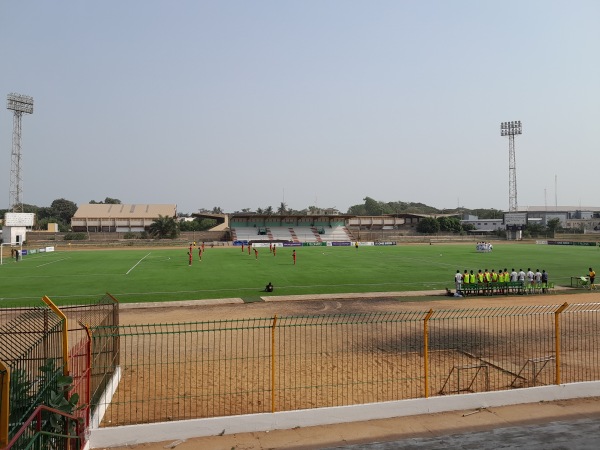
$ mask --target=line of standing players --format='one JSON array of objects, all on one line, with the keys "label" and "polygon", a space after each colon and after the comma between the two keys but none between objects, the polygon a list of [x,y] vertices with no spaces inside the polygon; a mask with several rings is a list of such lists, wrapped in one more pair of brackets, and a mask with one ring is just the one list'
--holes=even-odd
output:
[{"label": "line of standing players", "polygon": [[543,286],[547,286],[548,280],[548,274],[545,270],[533,272],[530,267],[526,273],[522,268],[518,272],[513,268],[510,273],[506,267],[504,270],[500,269],[497,273],[493,268],[490,272],[488,269],[474,271],[465,269],[463,274],[458,269],[454,277],[456,292],[465,295],[473,292],[473,288],[463,289],[464,285],[476,286],[474,294],[479,294],[481,292],[486,295],[491,295],[494,293],[506,293],[507,288],[506,283],[521,283],[520,287],[532,291],[536,288],[541,288],[545,293]]}]

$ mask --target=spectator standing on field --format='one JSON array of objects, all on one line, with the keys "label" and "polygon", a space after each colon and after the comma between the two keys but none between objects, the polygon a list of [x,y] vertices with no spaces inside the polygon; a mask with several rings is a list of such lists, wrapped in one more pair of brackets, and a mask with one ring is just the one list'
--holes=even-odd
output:
[{"label": "spectator standing on field", "polygon": [[459,270],[457,270],[455,276],[455,286],[456,292],[461,292],[462,284],[463,277]]},{"label": "spectator standing on field", "polygon": [[538,288],[541,285],[542,281],[542,273],[538,270],[540,269],[536,269],[536,272],[534,276],[535,283]]},{"label": "spectator standing on field", "polygon": [[542,270],[541,278],[542,286],[542,292],[547,292],[548,282],[548,273],[544,270]]}]

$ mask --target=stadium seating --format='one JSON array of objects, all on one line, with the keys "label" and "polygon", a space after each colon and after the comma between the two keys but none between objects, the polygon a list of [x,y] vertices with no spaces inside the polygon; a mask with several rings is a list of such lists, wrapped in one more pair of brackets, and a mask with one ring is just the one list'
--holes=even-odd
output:
[{"label": "stadium seating", "polygon": [[237,227],[232,230],[232,234],[235,235],[235,239],[240,241],[263,240],[294,241],[299,242],[332,242],[337,241],[341,242],[354,240],[344,226],[325,227],[317,226],[310,227],[308,226],[300,226],[292,227],[283,226],[279,227],[266,227],[266,234],[259,234],[259,230],[264,230],[264,227]]}]

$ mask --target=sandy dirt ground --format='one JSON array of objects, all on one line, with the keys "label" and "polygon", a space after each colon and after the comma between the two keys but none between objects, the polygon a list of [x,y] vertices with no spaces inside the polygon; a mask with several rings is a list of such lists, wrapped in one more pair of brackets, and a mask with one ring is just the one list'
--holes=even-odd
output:
[{"label": "sandy dirt ground", "polygon": [[[365,313],[411,311],[417,312],[475,308],[492,308],[510,306],[560,305],[566,302],[570,304],[600,302],[600,294],[580,291],[558,291],[554,294],[457,298],[450,298],[440,295],[432,297],[431,291],[423,292],[405,292],[378,294],[359,294],[341,298],[329,295],[311,296],[279,296],[263,297],[263,302],[244,303],[239,299],[229,299],[182,302],[163,304],[123,304],[120,313],[120,325],[207,321],[262,318],[305,315],[354,314]],[[266,433],[250,433],[246,436],[216,437],[199,439],[177,444],[178,448],[186,449],[197,448],[249,449],[270,448],[317,448],[346,442],[366,442],[381,431],[385,436],[398,436],[388,428],[395,422],[391,419],[387,422],[376,421],[355,425],[339,425],[328,427],[315,427],[322,436],[319,441],[307,430],[291,430]],[[138,444],[138,448],[151,449],[168,448],[169,443],[154,444]],[[600,410],[600,401],[592,404]],[[440,424],[448,420],[441,415]],[[413,426],[417,430],[418,419]],[[378,426],[372,422],[382,422]]]}]

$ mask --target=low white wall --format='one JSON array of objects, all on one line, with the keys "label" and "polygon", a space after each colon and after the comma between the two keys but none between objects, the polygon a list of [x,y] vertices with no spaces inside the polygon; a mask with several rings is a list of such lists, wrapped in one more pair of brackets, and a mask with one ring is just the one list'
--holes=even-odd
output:
[{"label": "low white wall", "polygon": [[90,428],[95,429],[99,427],[106,412],[106,411],[110,405],[113,396],[116,390],[119,385],[121,378],[121,366],[116,366],[115,370],[105,389],[103,394],[99,400],[99,405],[95,412],[92,416],[90,422]]},{"label": "low white wall", "polygon": [[94,429],[90,431],[90,448],[121,446],[149,442],[156,442],[197,437],[218,435],[223,432],[227,434],[276,430],[360,421],[460,410],[472,409],[567,399],[600,396],[600,381],[566,384],[564,385],[527,388],[503,391],[457,395],[339,407],[334,407],[306,410],[222,417]]}]

